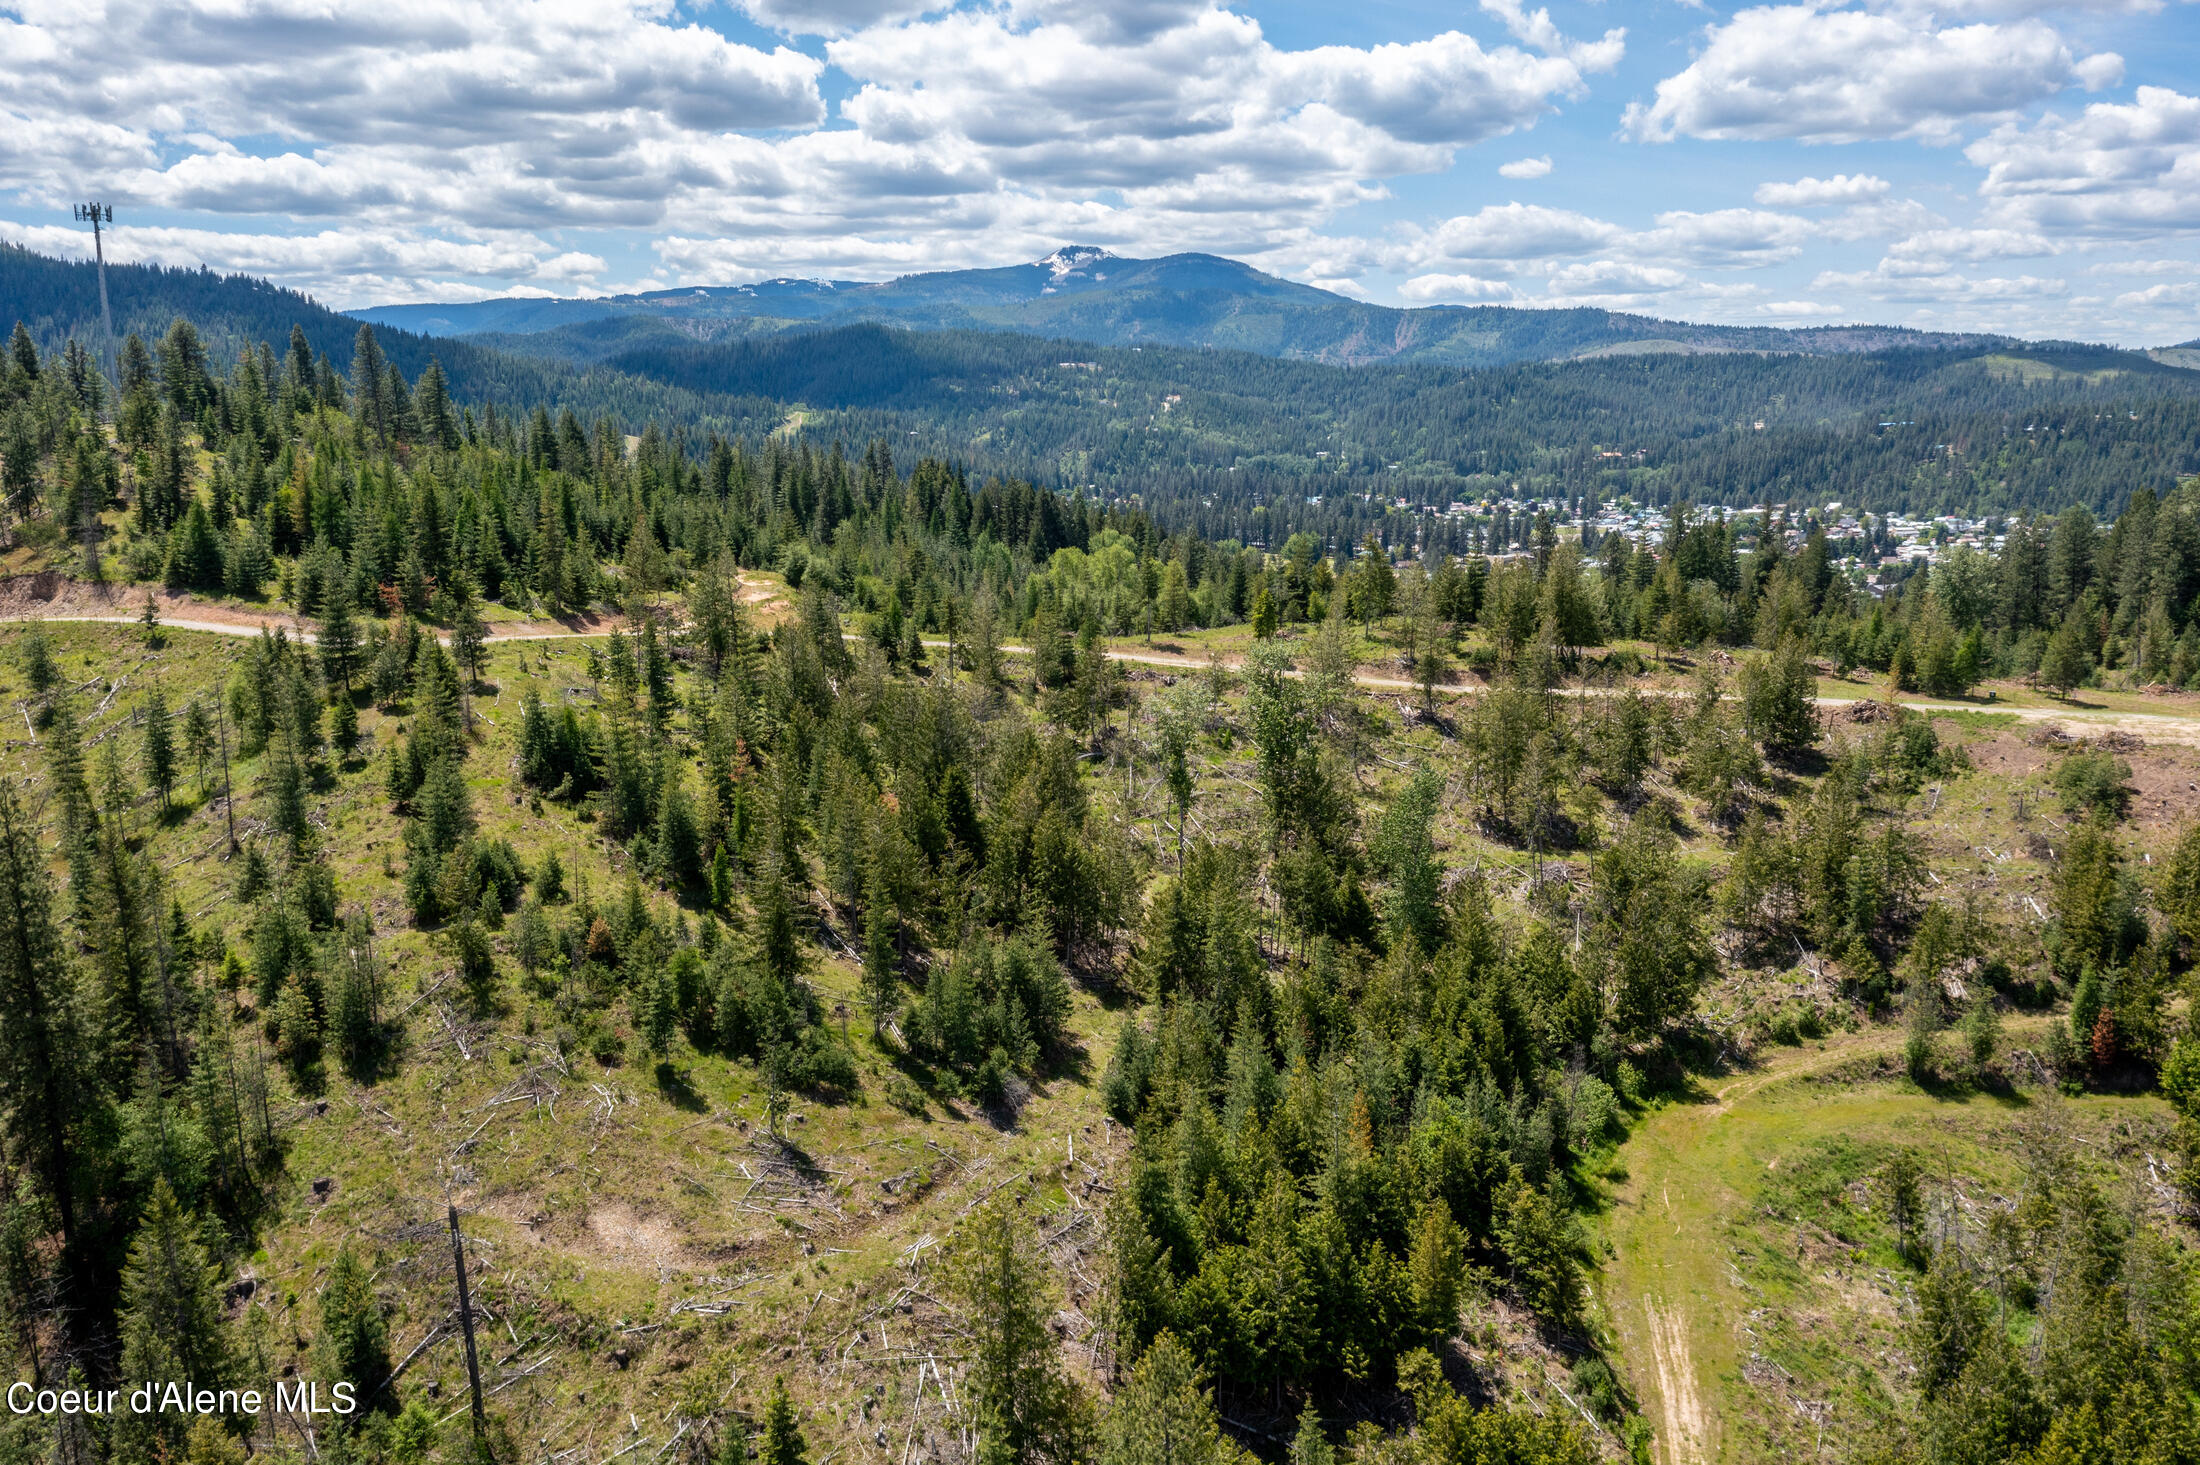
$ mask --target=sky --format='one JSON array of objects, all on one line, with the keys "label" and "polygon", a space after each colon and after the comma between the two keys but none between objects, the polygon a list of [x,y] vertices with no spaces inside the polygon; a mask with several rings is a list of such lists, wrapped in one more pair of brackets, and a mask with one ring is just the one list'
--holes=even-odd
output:
[{"label": "sky", "polygon": [[521,294],[577,295],[791,276],[873,280],[924,270],[1019,263],[1077,243],[1138,257],[1198,249],[1381,304],[1595,305],[1677,319],[1775,325],[1870,322],[2160,346],[2200,337],[2200,2],[2181,0],[1822,0],[1731,8],[1700,0],[1454,1],[1002,0],[934,8],[905,0],[0,0],[0,240],[72,257],[90,254],[69,204],[93,196],[114,206],[109,256],[260,274],[338,307]]}]

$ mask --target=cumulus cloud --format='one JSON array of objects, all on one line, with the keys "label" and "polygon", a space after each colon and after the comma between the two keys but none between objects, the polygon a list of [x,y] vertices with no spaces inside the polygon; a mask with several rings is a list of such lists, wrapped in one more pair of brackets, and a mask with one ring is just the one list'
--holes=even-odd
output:
[{"label": "cumulus cloud", "polygon": [[[823,59],[786,46],[747,45],[688,21],[671,0],[185,0],[12,0],[0,21],[1,190],[52,207],[94,176],[117,203],[225,218],[354,223],[414,234],[681,229],[656,241],[662,265],[739,277],[836,267],[868,274],[999,260],[1005,249],[1044,251],[1065,237],[1148,248],[1205,248],[1320,264],[1319,229],[1342,210],[1383,197],[1385,179],[1448,168],[1460,148],[1530,127],[1620,59],[1623,33],[1578,43],[1515,3],[1490,6],[1511,37],[1483,41],[1456,30],[1408,43],[1287,49],[1270,43],[1256,21],[1206,0],[1017,0],[958,8],[903,0],[740,0],[750,17],[788,33],[828,35]],[[573,279],[549,249],[536,279]],[[846,96],[833,116],[823,79]]]},{"label": "cumulus cloud", "polygon": [[1949,228],[1921,232],[1895,242],[1888,248],[1881,269],[1888,274],[1914,275],[1945,273],[1956,264],[2048,255],[2057,251],[2045,236],[2025,231],[1994,228]]},{"label": "cumulus cloud", "polygon": [[1759,185],[1754,194],[1755,202],[1772,207],[1805,207],[1864,203],[1884,197],[1892,187],[1886,180],[1870,174],[1837,174],[1825,179],[1807,176],[1790,182],[1769,182]]},{"label": "cumulus cloud", "polygon": [[[390,218],[512,226],[610,220],[649,224],[678,184],[683,154],[698,137],[740,129],[814,128],[825,120],[820,61],[783,47],[768,51],[732,42],[702,26],[667,24],[653,0],[548,7],[517,0],[236,0],[173,6],[156,0],[17,0],[18,20],[0,27],[0,52],[44,62],[0,68],[0,130],[37,143],[0,154],[0,186],[50,200],[66,196],[87,175],[109,178],[117,201],[215,213],[331,217],[375,211]],[[268,143],[247,150],[219,139]]]},{"label": "cumulus cloud", "polygon": [[1672,211],[1659,215],[1650,229],[1630,230],[1617,223],[1570,210],[1514,202],[1489,207],[1407,234],[1392,263],[1433,278],[1451,278],[1442,266],[1460,261],[1478,266],[1479,275],[1521,274],[1592,254],[1612,260],[1624,258],[1651,270],[1744,268],[1794,258],[1813,233],[1810,224],[1796,216],[1761,210]]},{"label": "cumulus cloud", "polygon": [[909,19],[939,7],[924,0],[737,0],[740,9],[760,24],[791,35],[837,36],[878,24]]},{"label": "cumulus cloud", "polygon": [[1692,281],[1682,272],[1672,268],[1611,259],[1601,259],[1562,267],[1550,273],[1548,285],[1550,293],[1578,300],[1584,297],[1604,299],[1669,293],[1689,285]]},{"label": "cumulus cloud", "polygon": [[1398,288],[1400,296],[1413,304],[1431,304],[1486,303],[1496,301],[1512,301],[1518,294],[1510,282],[1457,273],[1432,273],[1411,277]]},{"label": "cumulus cloud", "polygon": [[1790,215],[1751,209],[1731,209],[1706,212],[1673,211],[1658,216],[1655,227],[1630,237],[1631,252],[1638,257],[1661,258],[1699,266],[1749,266],[1789,259],[1799,254],[1813,230],[1806,221]]},{"label": "cumulus cloud", "polygon": [[2155,13],[2165,8],[2166,0],[1874,0],[1873,8],[1908,16],[1956,21],[1999,20],[2033,17],[2051,13],[2088,13],[2100,15]]},{"label": "cumulus cloud", "polygon": [[1805,4],[1752,7],[1707,30],[1705,46],[1686,69],[1657,83],[1654,102],[1629,104],[1624,131],[1642,141],[1669,141],[1682,136],[1717,139],[1789,139],[1828,143],[1897,138],[1953,142],[1968,122],[2007,115],[2075,84],[2107,85],[2113,58],[2078,58],[2056,29],[2036,19],[1937,28],[1929,18]]},{"label": "cumulus cloud", "polygon": [[1622,28],[1609,30],[1596,42],[1577,42],[1561,34],[1545,7],[1528,13],[1519,0],[1479,0],[1482,10],[1501,19],[1516,39],[1541,51],[1563,56],[1587,72],[1606,72],[1614,68],[1623,57],[1626,31]]},{"label": "cumulus cloud", "polygon": [[1424,263],[1448,261],[1528,262],[1583,255],[1605,248],[1625,233],[1621,226],[1574,211],[1515,202],[1486,206],[1474,214],[1447,219],[1430,230],[1414,232],[1407,247],[1412,257]]},{"label": "cumulus cloud", "polygon": [[2123,293],[2116,297],[2114,304],[2121,308],[2154,310],[2169,306],[2182,307],[2200,303],[2200,285],[2189,282],[2159,283],[2139,290]]},{"label": "cumulus cloud", "polygon": [[1995,221],[2062,234],[2108,238],[2149,237],[2200,230],[2200,98],[2162,87],[2141,86],[2130,103],[2094,103],[2070,118],[2050,114],[2029,125],[2007,124],[1965,149],[1968,160],[1987,169],[1980,190]]},{"label": "cumulus cloud", "polygon": [[[109,262],[192,267],[214,260],[223,268],[287,282],[338,308],[399,299],[474,299],[492,294],[602,294],[595,283],[608,267],[602,257],[578,251],[558,251],[541,239],[523,235],[465,239],[424,238],[388,229],[349,227],[297,235],[123,224],[105,231],[105,251]],[[60,225],[24,225],[0,220],[0,240],[59,257],[90,258],[89,233]],[[558,285],[555,292],[543,287],[542,280]]]},{"label": "cumulus cloud", "polygon": [[[2148,270],[2200,227],[2200,100],[2157,85],[2088,106],[2069,90],[2115,84],[2123,61],[2070,38],[2115,35],[2116,16],[2192,0],[1773,0],[1696,26],[1697,52],[1626,115],[1630,139],[1970,140],[1949,162],[1983,180],[1972,208],[1942,187],[1910,198],[1876,173],[1825,169],[1763,181],[1738,208],[1717,162],[1683,180],[1663,213],[1602,216],[1563,191],[1578,169],[1532,191],[1552,206],[1473,199],[1358,237],[1349,210],[1398,207],[1393,180],[1457,169],[1467,148],[1490,150],[1457,180],[1552,178],[1552,156],[1529,154],[1533,130],[1619,64],[1629,33],[1569,37],[1536,0],[1476,0],[1454,29],[1383,45],[1281,45],[1227,0],[729,0],[786,41],[720,35],[703,0],[0,0],[0,199],[49,219],[88,186],[129,209],[115,256],[257,271],[344,304],[815,275],[868,278],[1037,257],[1068,241],[1142,254],[1208,249],[1351,294],[1367,280],[1409,302],[1588,304],[1749,321],[1834,312],[1833,299],[1913,322],[1992,310],[2069,335],[2177,316],[2188,271]],[[2030,259],[2056,259],[2065,278],[2121,268],[2089,294],[2023,294]],[[17,224],[0,237],[74,251],[73,232]]]}]

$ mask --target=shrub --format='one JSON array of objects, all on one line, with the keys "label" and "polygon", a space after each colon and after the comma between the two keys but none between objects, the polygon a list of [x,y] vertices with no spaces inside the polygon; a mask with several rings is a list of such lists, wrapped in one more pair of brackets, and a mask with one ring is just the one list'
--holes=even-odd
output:
[{"label": "shrub", "polygon": [[2132,791],[2126,785],[2133,772],[2128,762],[2106,751],[2075,753],[2066,758],[2056,772],[2054,782],[2068,812],[2074,818],[2098,817],[2112,820],[2122,818]]}]

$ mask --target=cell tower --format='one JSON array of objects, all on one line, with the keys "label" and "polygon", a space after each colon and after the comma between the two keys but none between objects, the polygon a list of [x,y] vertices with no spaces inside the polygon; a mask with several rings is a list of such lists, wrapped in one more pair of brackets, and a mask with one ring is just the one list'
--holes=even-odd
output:
[{"label": "cell tower", "polygon": [[78,222],[90,221],[94,231],[100,299],[105,340],[106,364],[110,399],[118,408],[121,390],[113,326],[104,264],[102,224],[112,224],[113,218],[111,206],[94,202],[75,205],[74,216]]}]

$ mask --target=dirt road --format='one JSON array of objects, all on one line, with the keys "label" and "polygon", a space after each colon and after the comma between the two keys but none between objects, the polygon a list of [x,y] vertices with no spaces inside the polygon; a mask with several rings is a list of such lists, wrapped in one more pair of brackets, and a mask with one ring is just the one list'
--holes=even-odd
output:
[{"label": "dirt road", "polygon": [[[0,623],[38,621],[136,624],[141,622],[148,586],[99,586],[49,572],[0,578]],[[274,628],[309,644],[315,640],[312,620],[285,612],[242,609],[154,586],[150,591],[163,628],[250,637]],[[490,643],[601,636],[624,623],[618,618],[591,614],[560,619],[491,623]]]},{"label": "dirt road", "polygon": [[[146,587],[102,587],[48,572],[0,579],[0,623],[40,620],[132,624],[141,616]],[[2096,708],[1982,707],[1920,699],[1905,699],[1901,705],[1919,711],[1992,711],[2029,724],[2063,723],[2080,733],[2129,732],[2153,742],[2200,747],[2200,717],[2183,711],[2135,712]],[[315,639],[311,621],[286,612],[245,610],[158,588],[151,591],[164,627],[247,637],[275,627],[308,644]],[[556,620],[491,623],[491,644],[602,636],[624,623],[617,617],[586,615]],[[1205,659],[1154,651],[1110,649],[1110,660],[1186,673],[1206,671]],[[1417,682],[1363,670],[1354,675],[1355,685],[1377,692],[1418,692]],[[743,585],[741,600],[754,606],[777,594],[765,585]],[[1453,697],[1477,694],[1477,685],[1438,685],[1436,692]],[[1819,706],[1847,708],[1864,699],[1820,697]],[[1011,655],[1028,655],[1028,647],[1004,644],[1000,650]],[[947,642],[927,639],[926,646],[944,650]]]}]

